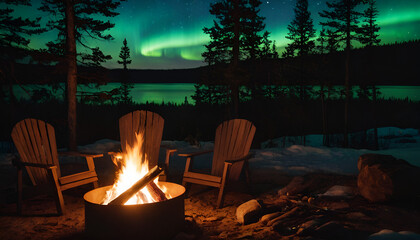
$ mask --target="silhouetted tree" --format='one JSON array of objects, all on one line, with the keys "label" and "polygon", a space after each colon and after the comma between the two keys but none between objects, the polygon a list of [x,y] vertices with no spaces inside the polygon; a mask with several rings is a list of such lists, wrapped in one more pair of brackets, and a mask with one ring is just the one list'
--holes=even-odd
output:
[{"label": "silhouetted tree", "polygon": [[[376,19],[379,13],[376,7],[376,0],[367,0],[367,5],[369,6],[365,10],[363,14],[364,20],[363,19],[364,24],[362,26],[359,30],[360,35],[358,40],[365,46],[367,55],[366,60],[366,64],[364,65],[367,68],[365,72],[367,76],[368,82],[360,84],[360,90],[365,96],[371,94],[369,93],[371,90],[372,102],[372,107],[374,127],[374,149],[378,149],[378,134],[376,124],[376,113],[377,89],[375,85],[375,77],[373,74],[373,46],[379,45],[380,41],[378,31],[379,33],[380,28],[376,22]],[[365,130],[365,140],[367,135]]]},{"label": "silhouetted tree", "polygon": [[121,59],[121,61],[118,60],[118,63],[123,65],[123,69],[122,76],[121,75],[122,80],[121,85],[119,89],[120,97],[120,102],[127,103],[125,104],[132,102],[132,98],[130,95],[130,93],[133,87],[134,87],[133,83],[129,83],[129,74],[127,66],[129,64],[131,64],[132,60],[128,59],[130,58],[130,50],[128,46],[127,45],[127,41],[128,40],[124,39],[119,56]]},{"label": "silhouetted tree", "polygon": [[39,26],[39,22],[40,18],[33,19],[17,17],[13,8],[17,6],[31,6],[30,0],[0,0],[2,7],[0,10],[0,81],[1,85],[8,85],[8,87],[2,87],[0,99],[2,100],[6,97],[5,89],[8,89],[9,93],[10,102],[14,104],[15,100],[13,92],[13,86],[16,82],[14,68],[15,61],[22,59],[34,53],[28,46],[30,42],[29,36],[41,33],[45,30]]},{"label": "silhouetted tree", "polygon": [[[259,34],[265,29],[265,22],[264,24],[265,17],[259,16],[259,6],[263,3],[259,0],[248,0],[248,4],[243,7],[243,14],[240,14],[240,23],[239,27],[240,35],[240,49],[246,53],[246,59],[255,60],[259,56],[260,48],[263,39],[263,35]],[[267,39],[269,36],[269,32],[266,31],[262,34],[267,34]]]},{"label": "silhouetted tree", "polygon": [[227,68],[221,67],[216,69],[225,72],[224,80],[218,84],[228,84],[230,89],[231,101],[233,105],[233,112],[237,115],[239,98],[239,86],[243,84],[243,79],[246,78],[243,74],[243,70],[239,69],[239,61],[243,59],[255,59],[259,54],[262,37],[259,32],[263,30],[265,26],[263,22],[264,18],[260,16],[258,8],[261,4],[260,0],[223,0],[210,4],[210,13],[216,17],[211,28],[203,28],[204,33],[209,34],[211,40],[206,46],[206,50],[202,55],[204,59],[209,65],[213,65],[222,63],[229,64]]},{"label": "silhouetted tree", "polygon": [[131,64],[132,60],[129,60],[130,56],[130,50],[128,46],[127,47],[127,42],[126,37],[123,42],[123,47],[122,45],[121,50],[119,56],[121,58],[121,62],[119,59],[118,62],[118,63],[123,65],[123,69],[126,70],[127,70],[127,65],[130,64]]},{"label": "silhouetted tree", "polygon": [[297,0],[296,6],[294,9],[295,17],[286,29],[290,30],[286,36],[286,38],[292,41],[288,44],[286,48],[286,56],[304,56],[309,54],[313,51],[315,44],[313,40],[312,40],[315,36],[315,31],[312,18],[310,13],[308,10],[308,0]]},{"label": "silhouetted tree", "polygon": [[359,34],[359,41],[365,46],[372,46],[379,45],[380,41],[378,31],[379,33],[380,28],[376,22],[376,19],[379,13],[379,12],[376,7],[376,0],[367,0],[367,5],[369,6],[365,10],[363,14],[364,20],[363,19],[364,24],[359,29],[360,36]]},{"label": "silhouetted tree", "polygon": [[340,36],[336,39],[344,46],[346,56],[345,65],[345,87],[344,132],[344,147],[348,147],[348,126],[349,104],[351,96],[350,73],[350,51],[352,47],[351,40],[358,40],[359,19],[363,15],[355,9],[365,1],[363,0],[337,0],[335,1],[326,3],[330,11],[325,10],[319,13],[321,17],[326,18],[327,22],[320,22],[321,25],[326,27],[336,36]]},{"label": "silhouetted tree", "polygon": [[[99,67],[101,63],[112,58],[110,55],[106,55],[97,47],[89,46],[86,40],[88,38],[108,40],[114,39],[110,34],[104,34],[105,31],[114,27],[114,24],[108,21],[99,20],[99,16],[106,17],[113,17],[120,14],[114,11],[120,4],[121,0],[94,1],[96,0],[43,0],[40,10],[49,13],[51,17],[47,25],[50,30],[58,30],[58,35],[57,40],[49,42],[47,45],[50,51],[62,57],[59,66],[62,65],[67,73],[66,90],[68,106],[69,149],[74,151],[77,147],[76,134],[77,125],[76,104],[77,80],[78,76],[77,67],[77,61],[88,66],[95,67]],[[76,50],[76,43],[81,47],[91,51],[91,53]]]}]

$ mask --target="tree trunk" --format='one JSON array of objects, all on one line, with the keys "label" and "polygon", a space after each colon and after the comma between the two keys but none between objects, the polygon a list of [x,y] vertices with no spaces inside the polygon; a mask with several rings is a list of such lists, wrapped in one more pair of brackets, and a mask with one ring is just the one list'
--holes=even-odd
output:
[{"label": "tree trunk", "polygon": [[325,85],[321,84],[321,100],[322,114],[322,118],[323,140],[323,144],[324,146],[328,146],[327,141],[327,126],[326,109],[326,104],[324,90],[324,86]]},{"label": "tree trunk", "polygon": [[351,22],[351,12],[350,3],[347,4],[346,19],[347,23],[346,36],[346,46],[345,50],[346,54],[345,67],[345,93],[344,126],[344,144],[343,142],[344,147],[348,147],[348,143],[349,119],[349,114],[350,92],[350,80],[349,82],[350,76],[350,55],[351,41],[350,43],[351,37],[351,28],[350,30]]},{"label": "tree trunk", "polygon": [[77,111],[76,107],[77,103],[76,97],[77,87],[77,73],[76,50],[75,29],[74,8],[72,0],[65,0],[66,29],[67,30],[66,45],[66,56],[68,64],[67,81],[67,90],[68,112],[68,121],[69,139],[68,146],[69,150],[76,150],[77,148],[76,132],[77,128]]},{"label": "tree trunk", "polygon": [[378,138],[378,133],[376,115],[376,103],[377,99],[376,90],[377,89],[375,85],[374,84],[372,89],[373,93],[372,101],[373,111],[373,115],[374,133],[374,150],[378,150],[379,149]]},{"label": "tree trunk", "polygon": [[237,70],[239,62],[239,39],[240,31],[239,26],[240,22],[239,15],[239,5],[238,0],[234,0],[233,18],[234,24],[234,44],[232,50],[233,55],[231,67],[232,67],[231,76],[231,92],[232,96],[233,112],[233,117],[237,117],[238,116],[239,94],[239,83],[237,74]]}]

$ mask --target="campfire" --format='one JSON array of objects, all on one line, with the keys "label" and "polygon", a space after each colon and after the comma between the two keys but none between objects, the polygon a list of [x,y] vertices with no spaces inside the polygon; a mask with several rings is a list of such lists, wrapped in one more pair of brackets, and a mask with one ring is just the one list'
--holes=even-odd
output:
[{"label": "campfire", "polygon": [[167,192],[165,187],[158,184],[158,176],[162,170],[156,166],[149,173],[149,166],[146,155],[143,160],[140,154],[143,143],[143,134],[136,134],[136,140],[134,146],[127,146],[127,149],[125,153],[121,153],[116,156],[116,163],[120,169],[117,174],[117,178],[111,189],[106,192],[106,195],[102,204],[106,205],[109,204],[121,204],[128,205],[148,203],[163,201],[171,197]]},{"label": "campfire", "polygon": [[[143,160],[139,155],[143,142],[143,135],[136,135],[137,143],[127,148],[125,153],[121,153],[116,161],[119,170],[117,174],[116,180],[112,186],[107,186],[95,189],[89,192],[84,195],[85,203],[85,225],[86,233],[93,238],[118,239],[138,238],[140,235],[142,239],[171,239],[183,229],[185,220],[184,207],[184,202],[185,188],[178,184],[167,182],[158,182],[158,176],[163,170],[157,166],[149,170],[149,168],[146,155]],[[161,226],[166,226],[165,231],[161,231]]]}]

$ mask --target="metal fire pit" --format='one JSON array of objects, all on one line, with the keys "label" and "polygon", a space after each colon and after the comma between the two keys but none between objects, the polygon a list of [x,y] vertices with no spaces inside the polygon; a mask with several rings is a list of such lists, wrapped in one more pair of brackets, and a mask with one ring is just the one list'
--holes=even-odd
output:
[{"label": "metal fire pit", "polygon": [[185,188],[178,184],[167,182],[160,182],[159,185],[164,186],[173,198],[161,202],[131,205],[103,205],[99,204],[103,201],[106,191],[112,187],[110,186],[94,189],[84,195],[85,205],[85,230],[87,235],[93,238],[102,239],[171,239],[184,228],[185,217],[184,208]]}]

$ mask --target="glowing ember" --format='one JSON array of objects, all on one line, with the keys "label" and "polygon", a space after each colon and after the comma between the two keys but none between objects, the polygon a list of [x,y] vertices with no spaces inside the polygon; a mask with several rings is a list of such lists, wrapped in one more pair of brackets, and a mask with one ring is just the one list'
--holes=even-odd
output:
[{"label": "glowing ember", "polygon": [[[140,154],[143,143],[143,134],[136,134],[136,140],[133,147],[128,145],[127,145],[125,153],[121,153],[121,155],[117,156],[118,160],[121,161],[121,168],[117,174],[117,178],[113,185],[111,189],[106,192],[106,195],[102,204],[106,205],[121,194],[127,190],[140,179],[147,174],[149,170],[147,156],[143,160]],[[156,202],[157,201],[148,190],[145,186],[123,205],[130,205],[148,203]],[[167,198],[171,198],[164,187],[159,186],[158,181],[158,177],[154,181],[166,196]]]}]

